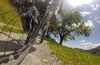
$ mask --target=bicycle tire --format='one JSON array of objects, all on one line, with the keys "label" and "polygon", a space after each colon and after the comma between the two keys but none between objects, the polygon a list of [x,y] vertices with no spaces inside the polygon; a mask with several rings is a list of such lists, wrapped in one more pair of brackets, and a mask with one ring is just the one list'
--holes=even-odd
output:
[{"label": "bicycle tire", "polygon": [[42,35],[40,43],[42,43],[44,39],[46,31],[46,29],[42,31]]},{"label": "bicycle tire", "polygon": [[40,27],[37,26],[34,31],[32,31],[33,29],[31,31],[28,35],[25,43],[27,44],[25,44],[27,47],[22,53],[18,59],[13,63],[13,65],[17,65],[21,63],[25,57],[26,56],[33,45],[36,38],[38,34]]},{"label": "bicycle tire", "polygon": [[[22,60],[19,61],[19,59],[17,64],[20,64],[22,60],[25,58],[25,57],[28,54],[28,52],[31,49],[31,46],[33,45],[33,43],[34,42],[38,34],[39,31],[40,30],[41,25],[36,25],[36,26],[35,28],[34,31],[31,31],[28,34],[27,38],[26,38],[25,43],[24,43],[25,45],[23,46],[23,48],[20,49],[21,49],[16,51],[16,53],[15,52],[8,55],[3,55],[8,57],[6,57],[7,60],[9,60],[10,57],[10,55],[13,55],[14,58],[13,59],[15,58],[15,56],[17,56],[20,58],[19,56],[25,52],[26,52],[25,56],[22,58]],[[13,19],[15,19],[17,17],[13,18],[2,30],[1,32],[3,32],[4,29],[9,25],[9,23],[11,23],[13,21]],[[43,20],[47,16],[44,16]],[[7,36],[10,37],[11,31],[10,34]],[[49,13],[46,13],[46,15],[48,15]],[[8,39],[7,42],[8,42],[9,38]],[[0,61],[0,63],[3,61]],[[16,60],[17,63],[17,60]],[[32,33],[30,34],[30,33]],[[44,36],[44,34],[43,35]],[[10,11],[9,11],[10,12]],[[5,14],[5,13],[4,14]],[[40,24],[41,24],[41,23]],[[13,28],[13,27],[12,27]],[[33,29],[32,29],[33,30]],[[27,51],[27,52],[26,52]],[[15,64],[16,64],[16,63]]]},{"label": "bicycle tire", "polygon": [[22,53],[18,59],[12,64],[15,65],[19,65],[23,60],[28,53],[31,48],[32,47],[37,36],[39,31],[40,27],[36,27],[34,31],[31,32],[31,36],[29,32],[29,37],[28,35],[26,41],[27,39],[27,41],[25,45],[29,45],[26,47],[28,48],[23,51],[25,52],[22,52]]},{"label": "bicycle tire", "polygon": [[[27,39],[22,40],[24,39],[21,39],[23,35],[24,31],[23,33],[22,29],[19,28],[15,26],[18,19],[21,13],[19,13],[14,16],[16,17],[12,17],[10,21],[8,22],[6,23],[8,24],[2,23],[0,22],[0,24],[2,24],[4,25],[0,25],[0,31],[1,29],[0,34],[0,35],[4,37],[5,35],[6,39],[5,38],[3,42],[3,39],[4,38],[0,38],[0,42],[1,42],[3,43],[0,43],[0,65],[3,63],[8,63],[8,61],[16,58],[20,56],[22,53],[23,52],[29,47],[29,43],[28,45],[24,45],[26,40]],[[14,11],[16,11],[16,9],[12,10],[11,10],[4,12],[0,12],[0,16],[1,16],[0,20],[1,22],[1,18],[4,18],[2,17],[7,15],[5,14],[10,14]],[[22,31],[20,33],[21,33],[18,39],[14,38],[14,34],[12,37],[12,33],[13,31],[15,35],[16,31],[16,29],[18,33],[18,31]],[[16,44],[15,45],[15,48],[11,46],[14,46],[12,44]],[[11,44],[10,44],[11,42],[13,43]],[[15,43],[12,42],[17,42]],[[27,41],[29,41],[28,39]],[[3,44],[3,48],[2,46]],[[20,45],[20,49],[19,47]],[[12,59],[11,57],[12,55]],[[6,33],[7,32],[9,33]]]}]

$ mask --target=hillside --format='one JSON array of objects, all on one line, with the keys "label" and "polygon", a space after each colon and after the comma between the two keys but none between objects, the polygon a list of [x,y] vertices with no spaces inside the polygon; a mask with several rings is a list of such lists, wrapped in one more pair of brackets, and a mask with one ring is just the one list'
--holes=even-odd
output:
[{"label": "hillside", "polygon": [[49,47],[53,50],[52,54],[54,54],[61,60],[63,60],[64,65],[66,65],[66,63],[69,65],[100,65],[100,56],[92,55],[86,52],[83,52],[79,50],[70,48],[60,45],[56,42],[49,39],[45,39],[48,41],[49,45]]},{"label": "hillside", "polygon": [[99,55],[100,57],[100,46],[97,47],[93,49],[89,50],[85,51],[88,52],[92,54]]}]

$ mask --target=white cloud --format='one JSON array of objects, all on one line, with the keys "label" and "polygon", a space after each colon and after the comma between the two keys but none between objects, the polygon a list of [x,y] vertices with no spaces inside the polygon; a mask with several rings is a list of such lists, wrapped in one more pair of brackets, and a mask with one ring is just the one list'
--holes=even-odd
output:
[{"label": "white cloud", "polygon": [[85,22],[85,26],[94,27],[95,27],[92,21],[93,20],[89,20]]},{"label": "white cloud", "polygon": [[[72,48],[77,48],[85,50],[89,50],[97,47],[100,46],[100,43],[94,44],[90,42],[87,42],[83,40],[81,41],[86,43],[79,43],[81,44],[77,46],[75,45],[76,46],[71,46],[67,43],[64,43],[61,45]],[[80,47],[80,45],[81,45],[81,46]]]},{"label": "white cloud", "polygon": [[92,43],[91,42],[88,42],[84,43],[79,43],[82,45],[92,45]]},{"label": "white cloud", "polygon": [[99,6],[99,4],[96,4],[97,9]]},{"label": "white cloud", "polygon": [[88,16],[91,18],[93,16]]},{"label": "white cloud", "polygon": [[100,17],[95,17],[95,19],[94,20],[99,23],[100,23]]},{"label": "white cloud", "polygon": [[74,22],[72,25],[72,26],[77,27],[79,27],[80,23],[79,22],[77,26]]},{"label": "white cloud", "polygon": [[58,40],[54,40],[58,43],[60,42]]},{"label": "white cloud", "polygon": [[81,48],[85,50],[87,50],[95,48],[99,46],[100,46],[99,42],[98,44],[92,44],[91,42],[88,42],[84,43],[80,43],[82,46],[78,48]]},{"label": "white cloud", "polygon": [[84,11],[79,13],[83,14],[81,15],[84,16],[89,15],[91,12]]},{"label": "white cloud", "polygon": [[[86,20],[88,21],[83,21],[85,22],[85,26],[94,27],[95,27],[92,21],[93,20]],[[77,27],[79,27],[80,23],[79,22],[77,26],[74,22],[72,25],[72,26]]]},{"label": "white cloud", "polygon": [[82,42],[87,42],[85,40],[81,40],[83,41],[79,41]]},{"label": "white cloud", "polygon": [[65,43],[61,45],[65,46],[69,46],[69,44]]},{"label": "white cloud", "polygon": [[93,11],[98,9],[99,8],[99,4],[94,5],[90,4],[90,6],[91,6]]},{"label": "white cloud", "polygon": [[68,47],[72,47],[67,43],[63,43],[62,45]]}]

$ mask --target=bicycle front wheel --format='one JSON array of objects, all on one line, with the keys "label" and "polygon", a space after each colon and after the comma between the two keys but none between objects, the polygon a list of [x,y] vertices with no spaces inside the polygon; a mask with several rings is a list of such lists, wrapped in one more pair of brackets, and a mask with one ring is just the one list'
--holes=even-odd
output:
[{"label": "bicycle front wheel", "polygon": [[18,13],[16,9],[16,8],[13,7],[9,2],[9,0],[1,0],[0,3],[0,65],[3,63],[10,63],[7,61],[10,61],[12,59],[16,59],[30,46],[28,45],[24,45],[27,37],[28,32],[27,34],[25,33],[24,32],[22,28],[22,22],[21,24],[20,14],[22,13]]}]

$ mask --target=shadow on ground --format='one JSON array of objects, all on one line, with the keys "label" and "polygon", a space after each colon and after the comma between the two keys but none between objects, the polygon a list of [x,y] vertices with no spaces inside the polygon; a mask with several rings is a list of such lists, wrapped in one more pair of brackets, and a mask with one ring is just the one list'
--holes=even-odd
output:
[{"label": "shadow on ground", "polygon": [[17,40],[5,41],[1,41],[0,39],[0,51],[2,52],[6,50],[7,51],[13,51],[21,49],[23,46],[21,43],[22,41]]},{"label": "shadow on ground", "polygon": [[[0,52],[4,52],[4,51],[8,52],[15,51],[22,49],[22,48],[24,45],[25,40],[19,39],[15,39],[15,38],[10,36],[7,34],[3,32],[0,32],[0,34],[1,34],[6,37],[7,37],[6,40],[0,40]],[[35,51],[37,49],[35,48],[33,46],[29,52],[30,53]],[[7,41],[7,40],[9,36],[9,41]]]}]

